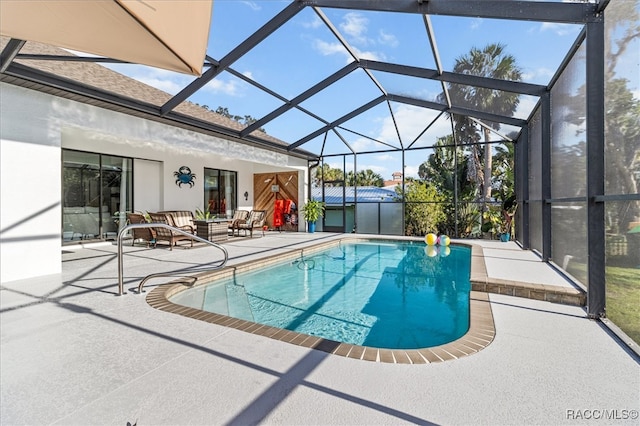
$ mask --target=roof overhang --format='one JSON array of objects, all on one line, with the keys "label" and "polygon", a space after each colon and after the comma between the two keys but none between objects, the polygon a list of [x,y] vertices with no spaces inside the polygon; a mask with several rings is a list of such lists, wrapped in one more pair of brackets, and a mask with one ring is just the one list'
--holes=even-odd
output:
[{"label": "roof overhang", "polygon": [[48,94],[137,117],[150,120],[185,129],[272,151],[308,160],[317,160],[319,156],[301,149],[289,150],[287,146],[274,143],[252,135],[241,137],[238,132],[226,127],[217,125],[211,122],[188,116],[174,111],[167,115],[161,116],[157,106],[136,99],[128,98],[95,89],[55,75],[14,63],[10,65],[6,72],[0,75],[0,82],[26,88]]}]

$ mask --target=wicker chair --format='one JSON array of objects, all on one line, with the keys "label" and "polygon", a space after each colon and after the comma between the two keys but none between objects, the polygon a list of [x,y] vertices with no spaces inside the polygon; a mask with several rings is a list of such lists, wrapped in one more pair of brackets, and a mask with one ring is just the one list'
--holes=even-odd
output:
[{"label": "wicker chair", "polygon": [[[253,237],[253,230],[256,228],[262,229],[265,223],[266,217],[266,210],[252,210],[246,220],[239,220],[235,226],[238,231],[238,237],[240,229],[244,231],[245,237],[248,230],[250,233],[250,237]],[[263,233],[264,236],[264,230]]]},{"label": "wicker chair", "polygon": [[228,229],[232,231],[232,235],[234,231],[234,230],[239,222],[240,221],[246,221],[249,216],[250,212],[246,210],[236,210],[231,220],[228,225]]},{"label": "wicker chair", "polygon": [[[152,228],[137,228],[132,230],[132,246],[134,245],[136,240],[140,240],[141,239],[146,241],[147,247],[149,247],[150,242],[154,242],[156,237],[156,231]],[[127,213],[127,221],[129,224],[148,223],[144,215],[139,213]]]},{"label": "wicker chair", "polygon": [[[193,246],[193,240],[190,236],[181,234],[168,229],[158,227],[160,228],[154,228],[156,235],[154,247],[156,246],[158,241],[168,241],[170,245],[170,251],[172,248],[179,241],[186,240],[190,240],[192,248]],[[152,223],[163,223],[177,228],[175,221],[170,213],[149,213]],[[186,233],[191,231],[185,228]]]}]

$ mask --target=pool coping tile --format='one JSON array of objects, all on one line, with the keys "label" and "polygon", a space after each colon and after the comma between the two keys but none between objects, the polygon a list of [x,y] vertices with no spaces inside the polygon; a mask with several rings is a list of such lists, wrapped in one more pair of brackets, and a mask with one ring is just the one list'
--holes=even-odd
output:
[{"label": "pool coping tile", "polygon": [[394,359],[392,351],[388,349],[378,349],[379,358],[379,362],[384,363],[395,363],[395,359]]},{"label": "pool coping tile", "polygon": [[[180,284],[165,284],[156,288],[149,293],[148,303],[153,307],[160,310],[202,321],[213,323],[218,325],[304,347],[311,348],[336,355],[354,359],[372,362],[404,364],[427,364],[455,359],[478,353],[492,342],[495,332],[490,303],[470,303],[470,327],[466,334],[454,341],[437,347],[408,350],[395,350],[370,347],[341,343],[330,340],[230,317],[220,314],[203,312],[196,309],[182,309],[158,295],[171,293],[172,287]],[[480,297],[475,291],[471,291],[472,298]]]},{"label": "pool coping tile", "polygon": [[424,357],[420,355],[420,353],[416,350],[407,350],[406,353],[410,360],[412,364],[425,364],[430,363]]},{"label": "pool coping tile", "polygon": [[368,361],[377,361],[378,355],[378,350],[377,348],[365,347],[365,350],[362,359]]},{"label": "pool coping tile", "polygon": [[435,363],[443,361],[433,352],[428,348],[424,348],[416,351],[425,359],[430,363]]}]

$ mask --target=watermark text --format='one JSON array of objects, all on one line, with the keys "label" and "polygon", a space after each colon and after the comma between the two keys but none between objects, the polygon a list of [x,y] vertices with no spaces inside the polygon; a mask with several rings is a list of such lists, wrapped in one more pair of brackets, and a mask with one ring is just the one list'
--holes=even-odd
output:
[{"label": "watermark text", "polygon": [[638,410],[632,409],[566,409],[566,419],[571,420],[625,420],[638,419],[639,415]]}]

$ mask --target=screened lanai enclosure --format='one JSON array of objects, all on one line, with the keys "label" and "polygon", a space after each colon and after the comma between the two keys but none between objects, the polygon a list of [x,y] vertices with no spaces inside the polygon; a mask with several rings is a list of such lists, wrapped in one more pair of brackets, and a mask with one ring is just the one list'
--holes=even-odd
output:
[{"label": "screened lanai enclosure", "polygon": [[[326,213],[320,228],[329,231],[422,236],[431,231],[459,238],[506,238],[534,251],[587,290],[589,316],[608,319],[640,343],[640,4],[635,0],[586,1],[316,0],[312,1],[214,2],[203,68],[187,75],[136,64],[134,60],[77,53],[61,56],[32,53],[26,36],[4,32],[0,81],[31,87],[128,113],[231,138],[236,141],[306,158],[309,164],[309,196],[326,202]],[[99,63],[133,77],[146,73],[146,82],[170,93],[168,100],[156,103],[84,80],[82,76],[46,64],[80,62]],[[224,115],[227,121],[192,115],[179,108],[188,102]],[[393,171],[398,173],[385,192],[370,196],[372,187],[382,187]],[[13,19],[7,2],[3,2],[2,19]],[[161,85],[161,75],[172,85]]]}]

